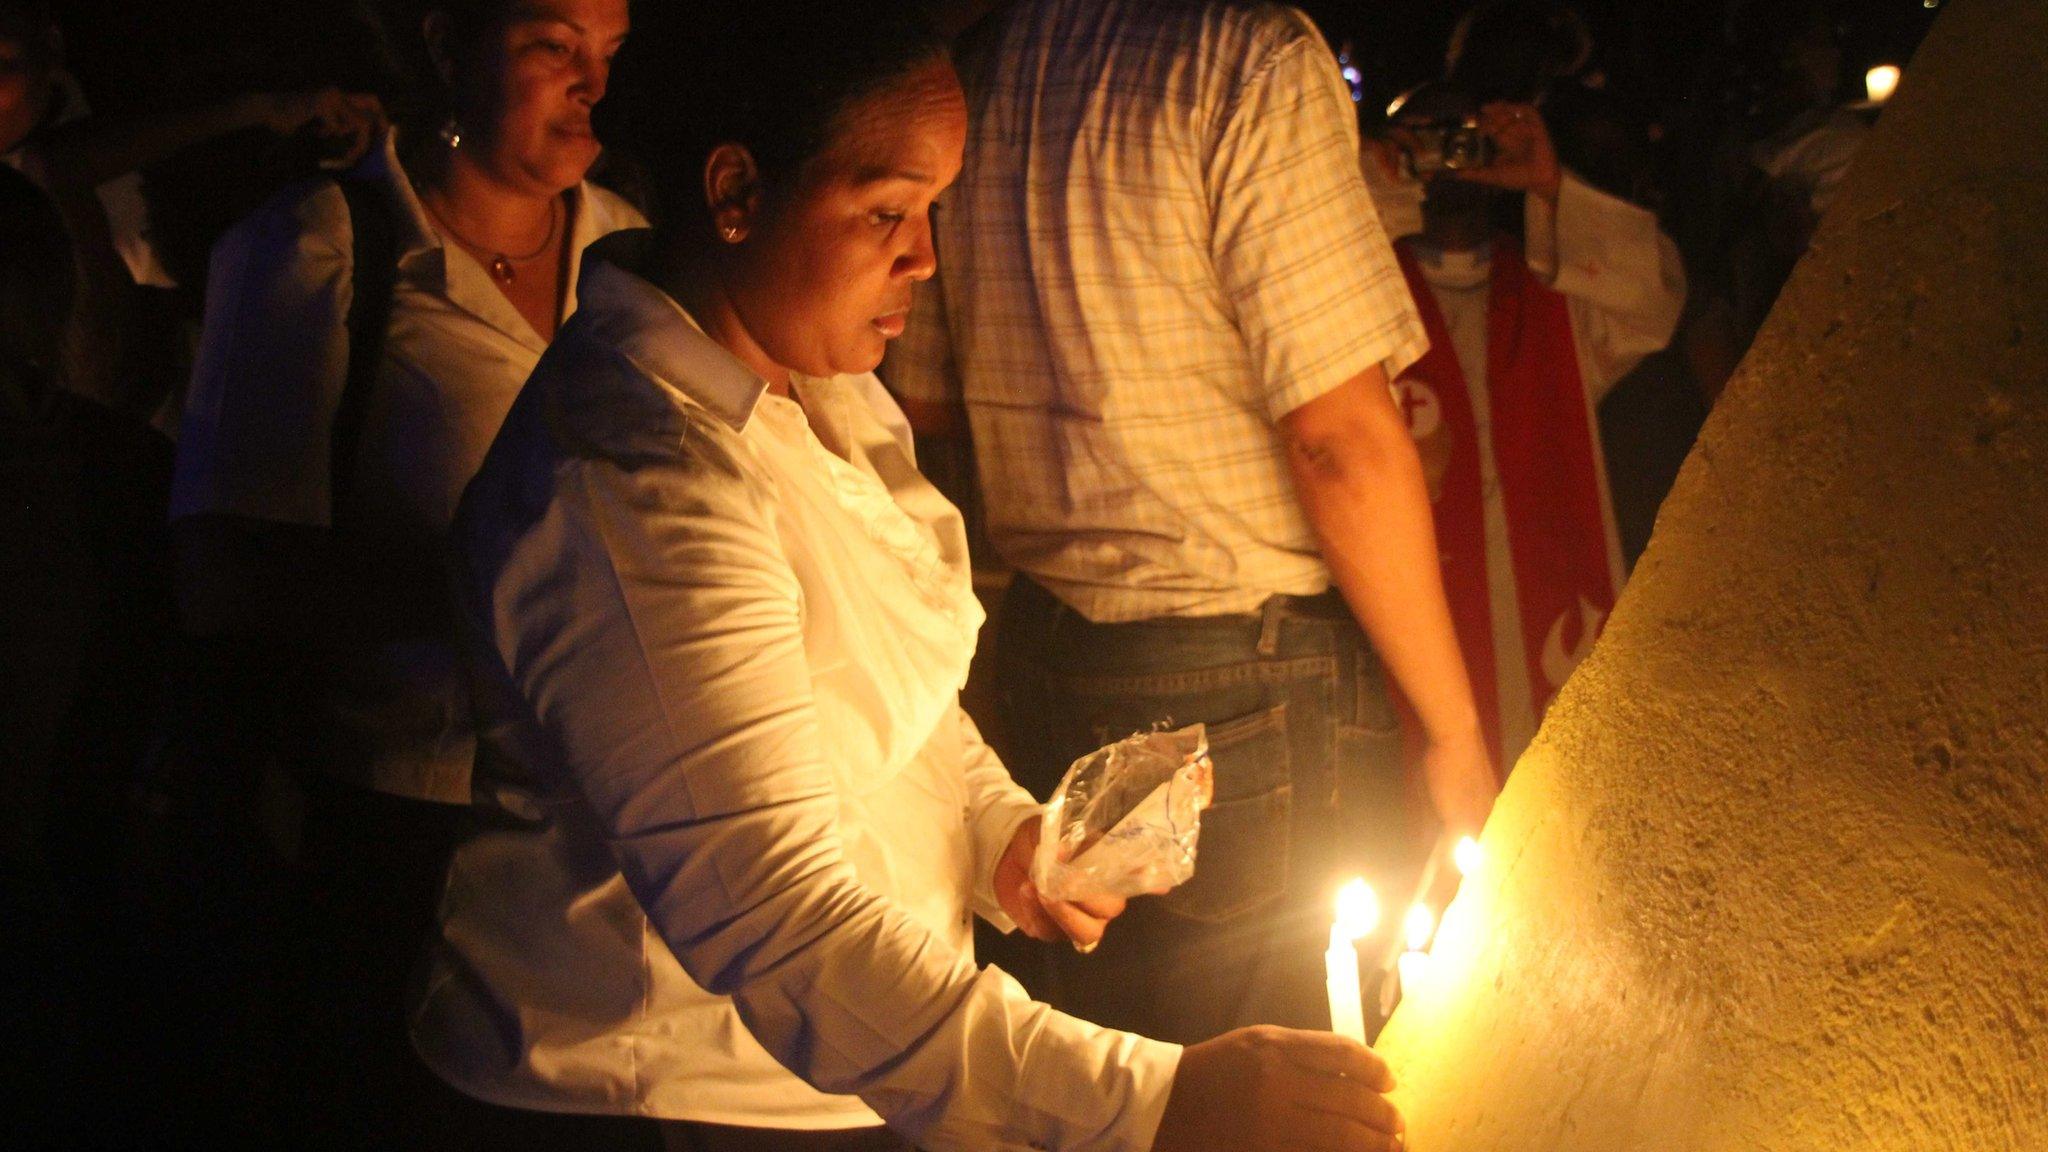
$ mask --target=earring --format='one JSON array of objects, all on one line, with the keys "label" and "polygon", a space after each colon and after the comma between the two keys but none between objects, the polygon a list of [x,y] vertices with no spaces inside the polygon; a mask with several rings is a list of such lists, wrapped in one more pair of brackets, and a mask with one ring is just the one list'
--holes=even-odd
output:
[{"label": "earring", "polygon": [[438,137],[450,150],[460,148],[462,141],[462,132],[460,124],[452,114],[444,120],[438,131]]},{"label": "earring", "polygon": [[729,224],[719,227],[720,234],[727,243],[737,243],[741,235],[741,230],[738,226]]}]

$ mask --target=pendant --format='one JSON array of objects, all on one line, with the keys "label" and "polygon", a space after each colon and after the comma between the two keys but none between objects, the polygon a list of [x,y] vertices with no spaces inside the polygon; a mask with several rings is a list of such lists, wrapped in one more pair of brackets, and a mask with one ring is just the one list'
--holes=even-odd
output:
[{"label": "pendant", "polygon": [[511,284],[515,278],[515,270],[509,259],[501,253],[493,257],[489,265],[489,270],[493,278],[500,284]]}]

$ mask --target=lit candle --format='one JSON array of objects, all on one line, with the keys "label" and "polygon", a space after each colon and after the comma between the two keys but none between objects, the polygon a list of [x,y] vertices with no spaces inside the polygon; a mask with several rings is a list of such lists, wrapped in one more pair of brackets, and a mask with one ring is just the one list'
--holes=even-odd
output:
[{"label": "lit candle", "polygon": [[1469,877],[1475,874],[1484,866],[1484,852],[1477,840],[1468,835],[1459,839],[1453,850],[1453,860],[1460,877]]},{"label": "lit candle", "polygon": [[1337,910],[1331,933],[1329,950],[1325,953],[1327,991],[1333,1032],[1363,1044],[1365,1040],[1362,998],[1355,941],[1371,933],[1378,923],[1379,907],[1376,895],[1361,877],[1342,886],[1337,897]]},{"label": "lit candle", "polygon": [[1435,927],[1435,919],[1430,907],[1418,902],[1410,907],[1404,921],[1404,935],[1408,952],[1423,952],[1427,950]]},{"label": "lit candle", "polygon": [[1415,993],[1420,988],[1428,966],[1427,950],[1435,927],[1435,917],[1428,906],[1419,902],[1411,906],[1404,920],[1404,932],[1406,951],[1399,957],[1397,965],[1401,994],[1404,998]]},{"label": "lit candle", "polygon": [[1403,953],[1398,960],[1398,982],[1402,999],[1406,1000],[1418,993],[1426,976],[1429,958],[1426,952],[1410,950]]},{"label": "lit candle", "polygon": [[1899,66],[1889,64],[1881,64],[1869,69],[1866,74],[1866,91],[1870,104],[1881,105],[1887,102],[1895,91],[1902,75]]}]

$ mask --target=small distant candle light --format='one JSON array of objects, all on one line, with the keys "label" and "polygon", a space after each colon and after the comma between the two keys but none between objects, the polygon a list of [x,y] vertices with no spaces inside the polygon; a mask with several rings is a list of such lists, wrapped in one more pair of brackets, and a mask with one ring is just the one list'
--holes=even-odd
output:
[{"label": "small distant candle light", "polygon": [[1870,103],[1880,105],[1886,103],[1893,95],[1900,81],[1901,71],[1898,66],[1890,64],[1881,64],[1869,69],[1866,74],[1866,90]]},{"label": "small distant candle light", "polygon": [[1482,870],[1485,853],[1475,838],[1467,836],[1459,839],[1453,850],[1453,862],[1460,876],[1469,877]]}]

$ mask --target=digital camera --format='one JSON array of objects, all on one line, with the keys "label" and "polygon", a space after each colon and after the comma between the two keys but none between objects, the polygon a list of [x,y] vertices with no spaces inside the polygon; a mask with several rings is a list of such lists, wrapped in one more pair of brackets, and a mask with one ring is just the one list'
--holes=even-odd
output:
[{"label": "digital camera", "polygon": [[1443,169],[1464,170],[1482,168],[1492,163],[1497,151],[1495,142],[1481,129],[1477,115],[1459,118],[1403,123],[1402,127],[1413,136],[1415,144],[1403,150],[1411,173],[1415,178],[1426,180]]}]

